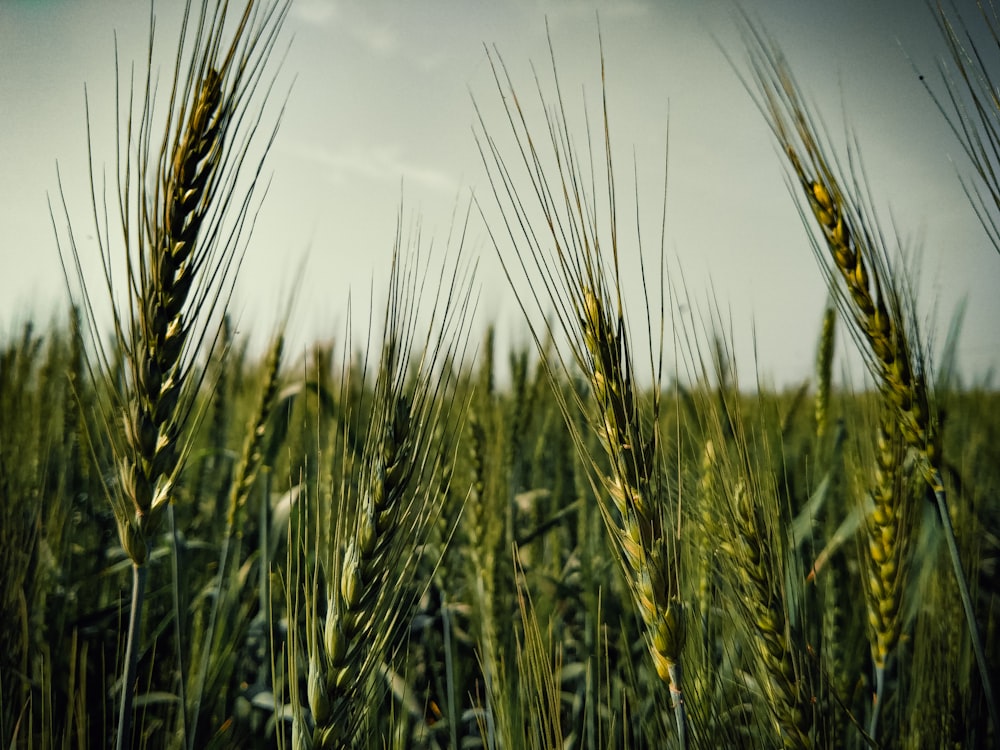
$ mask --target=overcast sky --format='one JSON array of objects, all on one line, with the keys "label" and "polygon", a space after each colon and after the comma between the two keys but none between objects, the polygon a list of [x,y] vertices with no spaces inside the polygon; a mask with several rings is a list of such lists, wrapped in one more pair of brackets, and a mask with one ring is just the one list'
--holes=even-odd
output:
[{"label": "overcast sky", "polygon": [[[473,97],[484,111],[492,135],[508,137],[484,45],[495,45],[525,96],[534,92],[529,63],[537,64],[551,93],[545,25],[548,20],[564,93],[580,139],[584,137],[581,89],[594,104],[601,85],[595,9],[599,9],[605,52],[612,135],[624,156],[618,163],[621,194],[631,195],[633,149],[648,252],[656,253],[667,124],[669,119],[668,266],[699,305],[712,295],[731,317],[745,380],[752,380],[753,335],[759,367],[776,384],[798,383],[810,375],[826,292],[768,131],[725,54],[742,64],[743,52],[731,2],[522,0],[422,1],[294,0],[285,30],[290,47],[278,84],[293,91],[266,170],[272,181],[236,289],[244,329],[267,335],[304,256],[307,272],[298,284],[294,326],[302,342],[338,336],[345,320],[348,292],[364,299],[385,280],[401,197],[406,217],[421,216],[424,236],[444,244],[456,202],[464,208],[473,190],[489,209],[491,198],[475,139]],[[969,298],[959,360],[968,383],[1000,365],[1000,255],[989,245],[961,189],[955,170],[968,171],[959,147],[919,82],[909,57],[931,75],[943,48],[930,13],[920,2],[853,0],[772,0],[746,4],[782,46],[803,89],[834,132],[842,130],[845,116],[859,139],[874,194],[909,244],[922,247],[921,309],[940,341],[959,299]],[[44,323],[64,305],[65,293],[45,195],[55,195],[57,161],[82,251],[94,250],[89,215],[83,84],[90,96],[96,153],[113,172],[114,33],[123,60],[144,59],[149,6],[139,1],[0,0],[0,335],[9,336],[29,317]],[[494,321],[507,341],[527,341],[526,329],[478,213],[473,213],[465,252],[479,256],[477,332]],[[176,28],[178,3],[159,2],[157,34],[165,49]]]}]

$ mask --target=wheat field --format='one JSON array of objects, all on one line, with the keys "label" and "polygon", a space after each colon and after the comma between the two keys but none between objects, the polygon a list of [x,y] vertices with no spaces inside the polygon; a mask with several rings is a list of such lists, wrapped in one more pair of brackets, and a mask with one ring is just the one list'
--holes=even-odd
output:
[{"label": "wheat field", "polygon": [[[266,182],[262,176],[281,119],[260,102],[283,98],[278,72],[288,5],[284,0],[188,1],[172,70],[117,76],[118,155],[112,180],[92,170],[90,212],[75,211],[60,184],[50,207],[69,305],[61,319],[0,340],[0,745],[15,748],[730,748],[981,748],[1000,744],[994,676],[1000,666],[1000,392],[963,384],[955,368],[957,325],[936,339],[919,314],[913,260],[902,252],[898,229],[880,216],[855,143],[837,146],[777,41],[751,15],[735,14],[745,48],[730,61],[769,130],[803,226],[802,253],[812,253],[831,300],[810,341],[812,376],[793,389],[778,390],[736,365],[734,330],[715,300],[701,318],[680,316],[679,305],[697,294],[665,264],[665,190],[648,226],[634,220],[638,189],[615,161],[602,49],[600,118],[577,131],[555,53],[533,81],[516,81],[499,51],[487,50],[494,88],[476,93],[469,113],[490,190],[471,198],[445,242],[434,245],[400,211],[379,288],[350,301],[338,340],[314,342],[300,358],[287,346],[297,314],[290,298],[259,351],[235,334],[230,306]],[[927,87],[970,161],[966,189],[985,234],[998,250],[1000,23],[988,3],[974,21],[945,6],[933,10],[954,63],[944,97]],[[474,318],[478,261],[466,234],[482,220],[523,318],[528,344],[500,347],[497,327]],[[866,370],[860,385],[837,378],[836,340],[853,348]],[[985,45],[966,23],[993,30]]]}]

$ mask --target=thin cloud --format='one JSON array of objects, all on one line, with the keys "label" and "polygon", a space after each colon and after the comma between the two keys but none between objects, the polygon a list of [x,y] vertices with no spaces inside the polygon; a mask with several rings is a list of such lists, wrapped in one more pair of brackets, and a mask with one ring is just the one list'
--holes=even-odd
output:
[{"label": "thin cloud", "polygon": [[399,32],[391,23],[374,18],[366,5],[340,2],[336,0],[297,0],[292,7],[292,15],[304,25],[315,28],[329,28],[336,22],[336,30],[347,35],[371,53],[382,57],[394,55],[400,47]]},{"label": "thin cloud", "polygon": [[396,30],[385,24],[372,22],[365,19],[356,19],[349,26],[347,30],[353,38],[374,54],[381,56],[389,56],[397,52],[399,48],[399,35]]},{"label": "thin cloud", "polygon": [[298,0],[292,6],[291,15],[306,25],[324,27],[329,25],[333,19],[337,17],[338,11],[335,0]]},{"label": "thin cloud", "polygon": [[446,52],[440,50],[424,54],[420,54],[415,57],[415,62],[421,71],[428,72],[440,69],[448,64],[454,58]]},{"label": "thin cloud", "polygon": [[550,21],[582,18],[593,19],[596,11],[602,19],[609,18],[634,18],[646,16],[653,10],[653,5],[646,0],[616,0],[612,2],[584,3],[577,0],[535,0],[532,4],[535,10],[544,13]]},{"label": "thin cloud", "polygon": [[355,183],[359,180],[388,184],[398,184],[401,179],[406,185],[430,190],[456,192],[459,184],[452,176],[443,171],[401,158],[401,150],[397,145],[385,144],[380,145],[356,146],[334,150],[325,147],[313,148],[294,148],[289,150],[296,156],[324,168],[324,179],[335,185]]}]

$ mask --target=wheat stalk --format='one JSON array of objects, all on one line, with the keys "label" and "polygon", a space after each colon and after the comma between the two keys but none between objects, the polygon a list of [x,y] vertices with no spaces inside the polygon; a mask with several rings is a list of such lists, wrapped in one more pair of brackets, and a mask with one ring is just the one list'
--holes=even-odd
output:
[{"label": "wheat stalk", "polygon": [[[417,596],[413,578],[429,527],[437,515],[443,463],[437,457],[450,451],[463,404],[450,393],[454,375],[445,364],[461,354],[470,309],[468,284],[456,263],[449,278],[443,266],[436,290],[432,290],[431,320],[425,337],[417,329],[426,278],[418,245],[404,251],[401,221],[392,259],[382,345],[368,414],[364,414],[364,436],[356,456],[352,454],[346,434],[338,438],[347,452],[340,460],[344,470],[334,481],[329,509],[313,500],[317,525],[300,536],[301,547],[317,561],[313,572],[295,576],[291,585],[304,598],[306,655],[308,660],[308,703],[311,713],[311,727],[298,715],[296,734],[317,748],[353,747],[368,731],[381,727],[381,719],[372,713],[372,694],[386,658],[391,656],[398,627],[406,622]],[[341,402],[348,406],[351,383],[344,377]],[[300,611],[294,597],[289,604],[292,611]],[[345,426],[354,416],[345,414]]]},{"label": "wheat stalk", "polygon": [[[527,280],[529,293],[519,292],[496,235],[493,240],[525,315],[529,300],[541,309],[550,302],[556,305],[557,326],[570,341],[570,355],[549,352],[544,342],[551,339],[553,325],[529,323],[565,421],[591,479],[611,541],[643,623],[650,656],[659,678],[669,687],[681,746],[687,744],[687,720],[683,697],[681,657],[686,637],[684,609],[680,600],[678,543],[673,535],[672,508],[667,491],[658,430],[659,388],[654,386],[652,414],[645,421],[640,413],[631,341],[622,308],[615,192],[606,91],[602,85],[604,157],[607,196],[607,235],[599,223],[594,190],[573,147],[550,42],[550,53],[556,89],[556,108],[549,108],[540,90],[554,165],[551,176],[531,134],[526,115],[502,62],[490,57],[495,80],[516,140],[516,146],[543,217],[544,230],[538,232],[503,155],[479,113],[483,134],[477,138],[495,197],[522,270],[535,270],[543,281]],[[566,395],[556,381],[560,374],[569,376],[575,366],[588,380],[598,413],[587,421],[600,440],[609,467],[591,452],[576,416],[591,410],[578,394]],[[649,349],[653,361],[653,325],[649,324]],[[600,68],[604,82],[603,51]]]},{"label": "wheat stalk", "polygon": [[907,501],[904,468],[905,445],[896,426],[893,412],[883,406],[880,412],[877,430],[877,443],[875,484],[872,494],[874,508],[866,517],[867,544],[864,558],[866,570],[864,578],[872,656],[875,669],[875,703],[868,731],[872,737],[876,737],[879,713],[884,701],[886,666],[890,656],[894,653],[900,636],[902,621],[901,606],[915,535],[913,509]]},{"label": "wheat stalk", "polygon": [[[108,491],[122,546],[133,565],[133,590],[117,747],[130,741],[131,701],[150,540],[172,498],[190,443],[196,393],[201,382],[193,358],[202,342],[216,340],[212,329],[216,305],[228,295],[239,254],[240,237],[253,187],[249,188],[228,224],[224,223],[236,190],[235,182],[260,117],[246,116],[247,102],[258,85],[288,5],[277,2],[248,2],[226,44],[227,3],[203,4],[195,14],[189,1],[184,10],[163,137],[157,145],[152,134],[155,127],[152,17],[146,83],[138,126],[134,129],[131,111],[125,115],[125,133],[119,132],[118,199],[127,281],[126,302],[116,296],[109,226],[99,211],[98,185],[91,166],[92,201],[103,269],[103,281],[113,308],[116,344],[123,354],[127,376],[123,384],[115,381],[100,408],[118,465],[118,484]],[[97,354],[88,364],[90,376],[96,382],[100,368],[109,371],[107,354],[100,342],[99,323],[71,226],[68,251],[59,245],[70,293],[73,268]]]},{"label": "wheat stalk", "polygon": [[787,596],[782,587],[783,569],[779,552],[785,541],[772,535],[769,519],[776,515],[776,509],[760,494],[769,490],[748,484],[749,476],[729,488],[734,533],[732,542],[724,542],[721,548],[732,555],[732,570],[737,576],[741,593],[739,606],[745,609],[754,654],[759,660],[763,691],[783,746],[787,748],[812,748],[812,691],[799,651],[791,638],[787,612]]},{"label": "wheat stalk", "polygon": [[814,240],[813,248],[839,306],[851,324],[851,330],[860,351],[898,425],[903,443],[916,454],[921,475],[934,494],[993,726],[1000,727],[984,650],[950,518],[941,472],[942,462],[939,420],[933,408],[922,347],[914,314],[904,309],[897,279],[893,276],[885,244],[870,206],[870,197],[859,179],[842,180],[837,162],[830,157],[780,50],[747,23],[747,40],[759,104],[791,168],[792,190],[805,198],[808,213],[823,233],[823,243]]}]

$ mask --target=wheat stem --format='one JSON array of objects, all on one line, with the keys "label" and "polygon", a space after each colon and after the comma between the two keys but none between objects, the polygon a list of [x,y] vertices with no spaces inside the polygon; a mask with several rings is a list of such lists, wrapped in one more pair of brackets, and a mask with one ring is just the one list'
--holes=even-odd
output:
[{"label": "wheat stem", "polygon": [[[904,311],[898,290],[899,282],[892,276],[886,251],[872,210],[863,202],[867,194],[856,177],[851,186],[857,191],[856,200],[850,200],[837,176],[837,162],[826,157],[826,150],[781,52],[747,23],[747,34],[759,96],[758,103],[788,161],[794,187],[805,196],[809,212],[822,231],[826,252],[814,241],[814,249],[840,306],[853,323],[852,332],[868,367],[879,384],[884,399],[894,411],[903,442],[918,455],[920,472],[935,494],[939,516],[947,542],[955,580],[958,587],[984,693],[992,698],[993,693],[979,630],[947,508],[945,493],[939,472],[942,462],[939,424],[932,405],[915,318]],[[996,704],[990,699],[988,708],[994,731],[1000,731]]]},{"label": "wheat stem", "polygon": [[[593,486],[612,546],[622,568],[635,606],[642,619],[647,646],[657,675],[670,690],[679,736],[687,742],[687,718],[678,668],[686,637],[684,608],[680,600],[679,541],[673,535],[673,507],[667,493],[658,432],[660,368],[656,373],[650,427],[642,425],[635,383],[634,360],[622,303],[622,281],[618,253],[617,210],[603,54],[601,58],[603,142],[606,234],[599,221],[592,175],[585,174],[568,127],[552,49],[550,45],[557,106],[545,106],[547,131],[555,164],[550,176],[530,132],[525,114],[502,62],[490,61],[531,189],[544,216],[545,231],[535,234],[533,221],[493,138],[485,134],[479,144],[493,190],[530,291],[517,297],[526,315],[531,301],[539,308],[556,303],[558,325],[569,340],[569,357],[543,344],[553,336],[552,324],[529,325],[567,426]],[[574,365],[586,376],[598,412],[587,425],[598,437],[611,469],[594,455],[576,415],[592,411],[579,394],[565,395],[557,381],[557,374],[573,375]],[[656,339],[647,292],[647,317],[650,361],[654,368]],[[510,265],[500,255],[509,281],[515,286]],[[543,277],[541,283],[530,279],[529,265]],[[662,308],[658,341],[662,357]]]},{"label": "wheat stem", "polygon": [[125,747],[132,747],[132,719],[133,689],[136,678],[139,642],[148,568],[144,565],[132,563],[133,580],[129,622],[122,687],[122,699],[119,716],[116,749],[121,750]]},{"label": "wheat stem", "polygon": [[[186,547],[178,530],[175,509],[172,503],[167,509],[171,552],[170,556],[171,576],[171,605],[173,609],[175,646],[178,654],[178,686],[180,730],[182,738],[188,740],[187,705],[187,686],[188,670],[184,657],[184,620],[183,615],[186,611],[186,606],[182,607],[181,597],[188,592],[181,582],[187,580],[186,570],[182,579],[183,557]],[[185,596],[185,605],[189,602]]]},{"label": "wheat stem", "polygon": [[994,697],[988,664],[985,651],[976,621],[972,598],[964,572],[948,507],[942,479],[938,469],[931,471],[930,480],[935,497],[938,514],[944,528],[944,534],[966,620],[970,625],[971,643],[980,675],[984,695],[995,732],[1000,732],[1000,717]]}]

